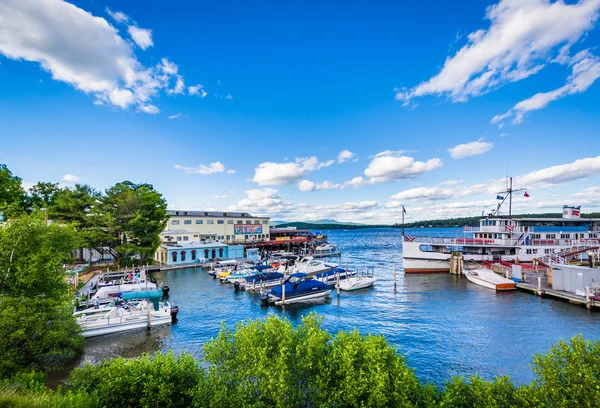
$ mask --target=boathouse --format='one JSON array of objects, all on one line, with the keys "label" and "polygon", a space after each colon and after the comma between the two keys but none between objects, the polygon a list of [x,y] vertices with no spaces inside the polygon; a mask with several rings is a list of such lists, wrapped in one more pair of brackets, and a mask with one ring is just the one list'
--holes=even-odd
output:
[{"label": "boathouse", "polygon": [[244,257],[244,245],[230,245],[220,242],[214,241],[212,242],[191,242],[169,245],[164,244],[160,246],[155,255],[155,260],[161,264],[173,265],[201,263],[217,259],[235,259]]}]

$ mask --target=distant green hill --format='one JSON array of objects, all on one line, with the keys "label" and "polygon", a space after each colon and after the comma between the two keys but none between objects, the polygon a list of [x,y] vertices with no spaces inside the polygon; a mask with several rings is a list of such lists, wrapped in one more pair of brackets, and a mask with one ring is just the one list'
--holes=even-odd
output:
[{"label": "distant green hill", "polygon": [[[483,217],[479,216],[473,217],[454,218],[439,220],[429,220],[405,223],[405,228],[434,227],[457,227],[470,226],[475,227],[479,226],[479,220]],[[543,213],[541,214],[529,214],[513,215],[514,218],[561,218],[563,214],[555,213]],[[581,214],[582,218],[600,218],[600,213],[589,213],[587,214]],[[392,228],[401,228],[402,224],[393,224]]]},{"label": "distant green hill", "polygon": [[288,223],[277,225],[277,228],[297,227],[295,228],[299,229],[306,229],[311,230],[324,231],[336,229],[354,229],[377,228],[389,228],[391,225],[366,225],[362,224],[358,225],[354,224],[321,224],[301,222],[291,222]]}]

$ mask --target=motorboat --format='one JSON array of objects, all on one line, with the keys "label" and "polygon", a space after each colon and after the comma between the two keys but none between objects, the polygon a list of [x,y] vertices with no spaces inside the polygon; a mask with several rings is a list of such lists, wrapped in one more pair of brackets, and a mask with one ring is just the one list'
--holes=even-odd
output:
[{"label": "motorboat", "polygon": [[241,280],[234,283],[236,289],[241,289],[245,291],[251,291],[260,290],[266,288],[272,287],[282,283],[286,279],[286,275],[282,273],[278,272],[263,272],[252,275],[246,277]]},{"label": "motorboat", "polygon": [[230,283],[241,282],[244,278],[266,271],[273,269],[272,265],[258,265],[251,268],[247,268],[239,269],[223,276],[222,274],[219,280],[223,283]]},{"label": "motorboat", "polygon": [[515,290],[516,288],[514,281],[503,277],[490,270],[483,268],[479,268],[475,269],[468,269],[464,270],[464,274],[470,282],[474,283],[481,286],[498,291]]},{"label": "motorboat", "polygon": [[102,304],[110,303],[114,299],[122,296],[122,294],[132,292],[147,290],[153,290],[157,289],[157,285],[154,283],[147,280],[133,280],[135,281],[124,282],[120,284],[103,286],[98,288],[98,290],[89,299],[88,305],[93,305],[97,303]]},{"label": "motorboat", "polygon": [[312,301],[330,296],[331,287],[328,284],[315,279],[310,279],[306,280],[302,279],[298,279],[295,281],[289,281],[274,287],[268,292],[261,293],[261,299],[271,304],[280,305],[303,302]]},{"label": "motorboat", "polygon": [[289,263],[287,266],[283,265],[279,268],[278,272],[287,272],[294,273],[299,272],[304,273],[308,276],[314,276],[320,273],[327,272],[339,266],[339,264],[335,264],[327,263],[320,261],[316,260],[312,257],[308,256],[303,258],[298,262],[290,266]]},{"label": "motorboat", "polygon": [[341,281],[351,277],[356,276],[357,273],[354,271],[348,271],[342,268],[337,267],[329,271],[325,272],[315,275],[315,278],[321,281],[326,283],[331,286],[333,286],[337,283],[338,279]]},{"label": "motorboat", "polygon": [[349,277],[339,282],[339,290],[350,291],[357,290],[367,288],[373,286],[376,280],[374,277],[364,276],[359,276],[355,277]]},{"label": "motorboat", "polygon": [[95,308],[91,308],[76,312],[73,314],[82,330],[82,335],[86,338],[115,333],[136,329],[153,327],[161,325],[170,324],[176,315],[172,314],[173,310],[169,302],[159,302],[163,290],[129,292],[122,295],[126,303],[119,303],[115,300],[111,305]]},{"label": "motorboat", "polygon": [[320,257],[337,256],[341,255],[341,250],[337,248],[334,244],[330,244],[326,243],[316,247],[312,253],[312,256],[316,257]]}]

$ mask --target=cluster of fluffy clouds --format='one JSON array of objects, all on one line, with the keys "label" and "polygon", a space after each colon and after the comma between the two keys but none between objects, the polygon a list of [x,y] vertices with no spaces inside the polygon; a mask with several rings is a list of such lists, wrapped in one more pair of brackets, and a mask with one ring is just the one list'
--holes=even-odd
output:
[{"label": "cluster of fluffy clouds", "polygon": [[491,22],[489,28],[475,31],[467,35],[468,41],[454,56],[448,57],[438,74],[412,88],[396,89],[396,99],[408,106],[414,98],[429,95],[444,95],[453,101],[465,101],[470,97],[482,95],[509,83],[519,81],[537,73],[550,63],[569,64],[572,72],[565,86],[550,92],[540,93],[516,105],[509,111],[492,119],[493,124],[514,115],[514,123],[520,123],[527,112],[545,107],[550,102],[572,94],[583,92],[600,76],[599,60],[586,50],[569,58],[570,48],[593,28],[599,16],[600,0],[581,0],[575,3],[570,2],[543,0],[503,0],[486,9],[485,18]]},{"label": "cluster of fluffy clouds", "polygon": [[182,171],[186,174],[194,174],[209,175],[218,173],[235,174],[235,170],[230,169],[226,169],[224,165],[220,162],[214,162],[207,165],[200,164],[200,165],[196,167],[187,167],[179,165],[175,165],[174,168]]},{"label": "cluster of fluffy clouds", "polygon": [[[0,3],[0,53],[10,59],[36,62],[56,80],[64,82],[85,93],[93,96],[96,104],[114,106],[124,109],[133,108],[140,112],[151,114],[159,114],[159,109],[152,101],[163,90],[170,95],[186,94],[185,83],[177,65],[165,58],[154,66],[146,67],[137,58],[134,51],[135,45],[143,51],[153,46],[152,30],[141,28],[123,12],[107,10],[116,25],[124,25],[128,38],[121,35],[118,29],[104,18],[96,16],[74,5],[61,0],[41,0],[37,1],[5,0]],[[188,94],[206,96],[200,84],[187,88]]]}]

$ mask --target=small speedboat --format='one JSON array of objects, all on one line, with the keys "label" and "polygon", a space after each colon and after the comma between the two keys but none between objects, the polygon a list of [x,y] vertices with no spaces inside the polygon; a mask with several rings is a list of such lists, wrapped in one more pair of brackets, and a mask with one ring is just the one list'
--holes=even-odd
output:
[{"label": "small speedboat", "polygon": [[374,277],[361,276],[359,277],[350,277],[344,280],[339,282],[339,290],[350,291],[357,290],[367,288],[373,286],[376,280]]},{"label": "small speedboat", "polygon": [[323,282],[313,279],[306,280],[289,281],[281,285],[273,287],[269,292],[265,292],[261,294],[261,299],[275,305],[280,305],[303,302],[312,301],[330,296],[331,289],[329,285]]},{"label": "small speedboat", "polygon": [[97,302],[101,304],[108,304],[114,299],[120,297],[124,293],[147,290],[154,290],[158,287],[156,284],[146,280],[141,280],[139,281],[132,281],[121,284],[102,286],[97,291],[90,299],[88,305],[93,305]]},{"label": "small speedboat", "polygon": [[481,286],[498,291],[512,290],[516,290],[515,282],[513,280],[505,278],[488,269],[478,268],[477,269],[465,270],[464,274],[470,282],[474,283]]},{"label": "small speedboat", "polygon": [[321,281],[326,283],[331,286],[333,286],[337,283],[338,279],[338,274],[340,281],[347,279],[356,275],[356,272],[352,271],[347,271],[342,268],[336,268],[326,272],[315,275],[315,278]]}]

